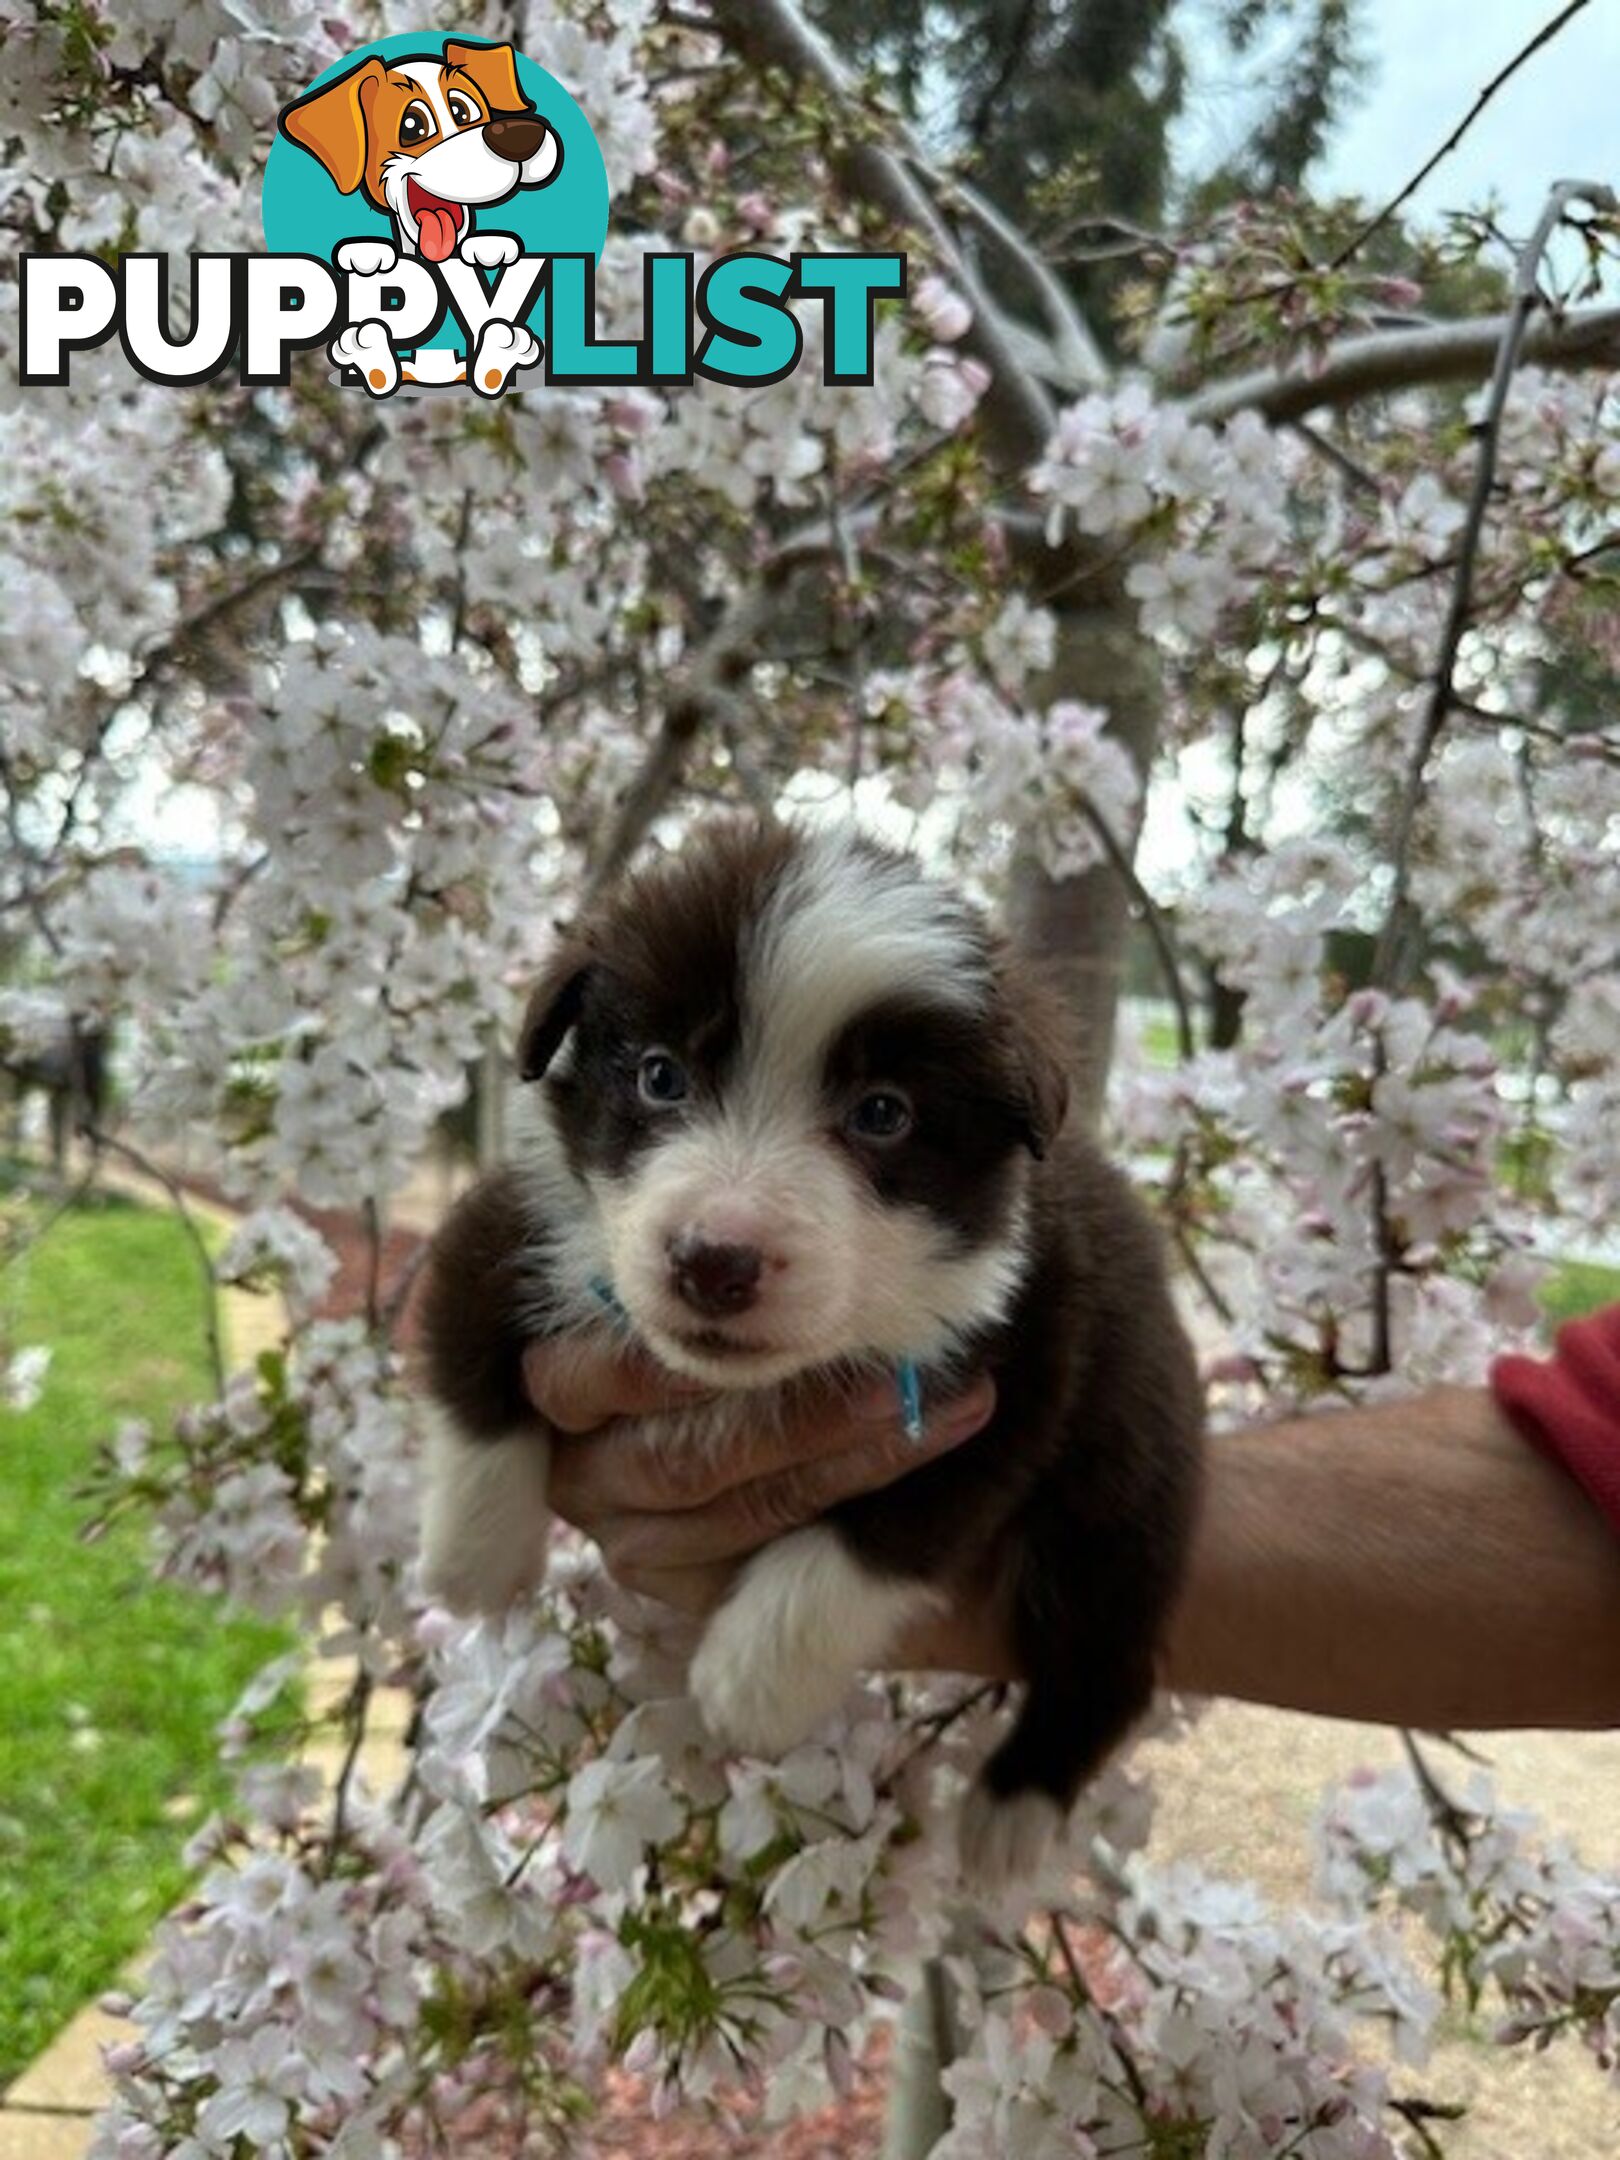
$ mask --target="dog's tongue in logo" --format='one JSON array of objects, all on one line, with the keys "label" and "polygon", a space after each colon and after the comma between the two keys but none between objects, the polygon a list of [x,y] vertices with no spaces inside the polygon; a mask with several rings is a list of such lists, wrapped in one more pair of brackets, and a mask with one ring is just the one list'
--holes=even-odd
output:
[{"label": "dog's tongue in logo", "polygon": [[407,190],[408,206],[417,224],[420,251],[425,258],[435,263],[447,260],[454,252],[466,213],[463,207],[436,196],[412,179]]}]

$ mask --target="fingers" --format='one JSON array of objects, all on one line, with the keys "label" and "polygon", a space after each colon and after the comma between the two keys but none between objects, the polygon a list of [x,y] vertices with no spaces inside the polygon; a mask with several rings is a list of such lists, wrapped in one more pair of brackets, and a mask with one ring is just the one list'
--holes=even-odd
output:
[{"label": "fingers", "polygon": [[[744,1556],[770,1540],[819,1517],[841,1501],[879,1489],[962,1444],[987,1423],[994,1409],[994,1387],[982,1377],[964,1394],[930,1414],[921,1443],[908,1439],[893,1405],[885,1422],[851,1426],[857,1442],[832,1453],[812,1454],[762,1475],[733,1482],[699,1504],[671,1507],[662,1503],[669,1476],[637,1479],[635,1463],[617,1445],[636,1443],[633,1432],[558,1443],[552,1461],[552,1502],[562,1516],[595,1537],[614,1576],[705,1567]],[[594,1458],[611,1452],[619,1458],[609,1469]]]},{"label": "fingers", "polygon": [[[570,1500],[595,1515],[696,1510],[742,1486],[783,1474],[798,1475],[815,1460],[849,1454],[873,1465],[875,1485],[889,1482],[945,1444],[948,1429],[960,1440],[987,1422],[995,1401],[992,1384],[983,1378],[954,1402],[930,1410],[922,1442],[914,1442],[902,1432],[900,1397],[893,1380],[883,1380],[850,1397],[826,1396],[783,1423],[765,1417],[720,1445],[680,1449],[637,1428],[633,1412],[622,1413],[629,1422],[601,1431],[599,1417],[584,1423],[554,1418],[564,1433],[592,1432],[588,1451],[561,1444],[552,1471],[564,1491],[554,1502],[567,1517]],[[564,1408],[572,1415],[588,1397],[596,1376],[587,1371]],[[617,1401],[629,1390],[625,1382],[608,1382]],[[671,1386],[655,1377],[643,1387]]]},{"label": "fingers", "polygon": [[617,1567],[609,1560],[609,1571],[621,1588],[697,1619],[705,1618],[721,1604],[736,1580],[737,1568],[731,1563],[718,1563],[683,1569],[637,1567],[633,1562]]},{"label": "fingers", "polygon": [[531,1345],[524,1355],[524,1376],[531,1400],[547,1422],[562,1434],[590,1433],[615,1418],[643,1416],[693,1402],[709,1390],[664,1371],[639,1345],[625,1344],[604,1333],[560,1337]]}]

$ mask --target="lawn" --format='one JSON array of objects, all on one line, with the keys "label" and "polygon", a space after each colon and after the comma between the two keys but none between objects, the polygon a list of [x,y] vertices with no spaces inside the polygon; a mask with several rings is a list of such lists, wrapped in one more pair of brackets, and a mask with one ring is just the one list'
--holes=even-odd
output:
[{"label": "lawn", "polygon": [[1620,1268],[1599,1263],[1570,1260],[1559,1264],[1542,1292],[1542,1301],[1550,1326],[1556,1326],[1613,1303],[1620,1303]]},{"label": "lawn", "polygon": [[108,1984],[185,1885],[177,1851],[188,1826],[224,1795],[213,1765],[213,1729],[258,1666],[285,1644],[282,1635],[260,1624],[223,1621],[218,1606],[198,1595],[150,1582],[145,1524],[128,1523],[91,1548],[76,1541],[85,1507],[72,1496],[100,1443],[126,1415],[161,1420],[176,1404],[208,1392],[196,1258],[172,1219],[110,1198],[74,1209],[0,1279],[0,1305],[12,1347],[46,1342],[55,1350],[41,1401],[26,1413],[0,1406],[0,2089],[17,2074],[78,2006]]}]

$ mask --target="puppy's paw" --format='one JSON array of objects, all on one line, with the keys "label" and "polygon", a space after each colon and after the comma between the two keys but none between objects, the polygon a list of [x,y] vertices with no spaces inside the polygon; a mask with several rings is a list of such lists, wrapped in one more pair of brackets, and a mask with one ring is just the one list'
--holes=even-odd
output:
[{"label": "puppy's paw", "polygon": [[781,1638],[762,1634],[745,1596],[739,1593],[711,1620],[692,1662],[688,1684],[711,1734],[727,1751],[774,1758],[790,1753],[836,1710],[856,1677],[855,1669],[842,1664],[835,1672],[824,1660],[813,1673],[794,1667]]},{"label": "puppy's paw", "polygon": [[362,276],[385,275],[396,268],[399,258],[395,247],[387,240],[367,238],[349,240],[340,244],[334,255],[335,265],[340,271]]},{"label": "puppy's paw", "polygon": [[542,1529],[537,1545],[523,1551],[511,1550],[498,1556],[461,1554],[452,1551],[424,1549],[421,1576],[422,1590],[429,1601],[463,1617],[496,1617],[533,1598],[544,1583],[546,1571],[544,1533]]},{"label": "puppy's paw", "polygon": [[540,343],[527,328],[492,318],[481,331],[471,369],[471,385],[481,396],[492,397],[501,393],[516,370],[534,365],[540,358]]},{"label": "puppy's paw", "polygon": [[811,1526],[770,1545],[750,1563],[733,1594],[711,1620],[691,1666],[690,1687],[713,1735],[731,1749],[770,1756],[787,1753],[836,1712],[862,1669],[883,1663],[909,1620],[937,1599],[923,1584],[879,1576],[854,1556],[830,1527]]},{"label": "puppy's paw", "polygon": [[328,345],[328,357],[335,366],[354,368],[370,394],[379,398],[388,396],[397,388],[400,378],[397,358],[384,325],[375,319],[345,327]]},{"label": "puppy's paw", "polygon": [[482,232],[472,231],[463,239],[457,251],[462,261],[480,268],[500,269],[516,261],[522,252],[519,240],[513,235],[500,232]]},{"label": "puppy's paw", "polygon": [[979,1896],[993,1903],[1025,1883],[1035,1883],[1062,1836],[1067,1818],[1059,1803],[1048,1795],[1028,1790],[1005,1796],[996,1795],[982,1779],[975,1783],[964,1800],[959,1823],[959,1863],[964,1883]]},{"label": "puppy's paw", "polygon": [[421,1585],[428,1598],[462,1614],[496,1615],[533,1596],[545,1579],[550,1517],[546,1494],[549,1457],[545,1439],[536,1431],[524,1431],[496,1441],[472,1440],[437,1419],[429,1428],[421,1551]]}]

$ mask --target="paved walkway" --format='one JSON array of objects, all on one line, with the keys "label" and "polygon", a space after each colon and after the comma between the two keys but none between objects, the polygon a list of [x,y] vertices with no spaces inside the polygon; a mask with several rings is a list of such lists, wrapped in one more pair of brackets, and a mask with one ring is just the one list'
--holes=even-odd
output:
[{"label": "paved walkway", "polygon": [[[0,2097],[0,2160],[81,2160],[89,2144],[93,2118],[110,2096],[101,2063],[102,2048],[135,2037],[133,2026],[106,2016],[95,2003],[85,2007]],[[262,1350],[280,1342],[280,1308],[275,1298],[228,1288],[220,1293],[220,1326],[227,1359],[233,1369],[250,1364]],[[375,1696],[368,1715],[368,1738],[357,1767],[374,1791],[388,1791],[402,1774],[409,1698],[399,1693]],[[353,1667],[344,1660],[320,1665],[308,1678],[308,1701],[314,1715],[336,1708],[352,1683]],[[167,1197],[155,1183],[121,1168],[107,1166],[102,1182],[154,1206],[169,1206]],[[335,1779],[345,1749],[336,1734],[311,1742],[306,1758],[321,1768],[329,1784]],[[227,1234],[236,1220],[227,1209],[188,1195],[188,1208],[204,1227]]]}]

